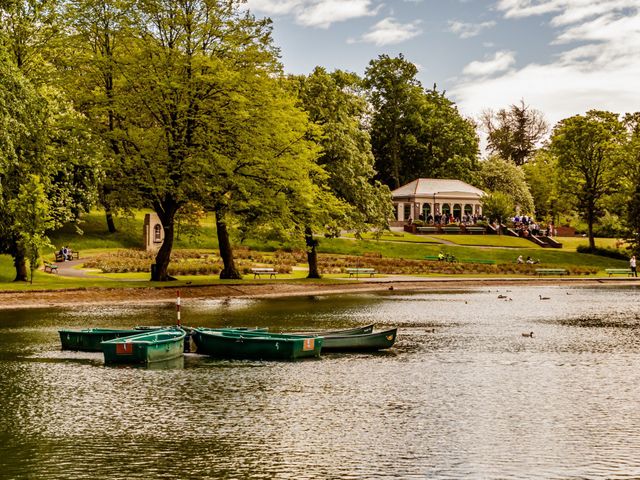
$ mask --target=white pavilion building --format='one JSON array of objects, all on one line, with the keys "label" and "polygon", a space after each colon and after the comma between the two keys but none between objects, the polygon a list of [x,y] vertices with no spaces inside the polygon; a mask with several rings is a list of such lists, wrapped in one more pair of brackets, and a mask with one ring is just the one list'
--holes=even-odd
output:
[{"label": "white pavilion building", "polygon": [[465,215],[482,216],[482,198],[486,192],[459,180],[420,178],[398,188],[391,192],[395,211],[395,221],[391,224],[397,226],[422,218],[426,220],[430,216],[450,214],[455,218],[460,219]]}]

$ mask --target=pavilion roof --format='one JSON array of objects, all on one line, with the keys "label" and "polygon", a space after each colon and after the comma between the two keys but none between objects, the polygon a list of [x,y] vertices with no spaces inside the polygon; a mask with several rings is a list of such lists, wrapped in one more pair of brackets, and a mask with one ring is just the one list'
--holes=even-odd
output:
[{"label": "pavilion roof", "polygon": [[421,197],[437,195],[460,195],[466,197],[474,196],[475,197],[480,197],[486,194],[484,191],[466,183],[460,180],[450,179],[441,179],[419,178],[392,191],[392,197]]}]

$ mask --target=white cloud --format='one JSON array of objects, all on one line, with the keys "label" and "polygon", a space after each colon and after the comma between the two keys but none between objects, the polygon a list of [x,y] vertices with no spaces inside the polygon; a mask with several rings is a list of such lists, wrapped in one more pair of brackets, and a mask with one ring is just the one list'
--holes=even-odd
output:
[{"label": "white cloud", "polygon": [[494,27],[497,23],[494,21],[490,21],[479,23],[468,23],[457,21],[449,21],[449,31],[457,35],[463,39],[471,38],[480,34],[484,30]]},{"label": "white cloud", "polygon": [[595,108],[622,113],[640,109],[637,85],[640,75],[640,0],[497,0],[496,8],[508,18],[520,18],[546,15],[550,20],[548,25],[555,33],[554,45],[566,48],[548,62],[525,65],[519,69],[512,68],[498,76],[478,78],[487,62],[472,62],[462,71],[466,75],[451,92],[463,111],[469,115],[478,115],[485,107],[502,108],[523,98],[528,104],[543,111],[552,124],[564,118]]},{"label": "white cloud", "polygon": [[393,17],[388,17],[375,24],[369,31],[356,40],[352,39],[349,40],[350,43],[359,42],[372,43],[379,46],[397,44],[406,41],[419,35],[423,32],[419,27],[420,21],[418,20],[404,24],[397,22]]},{"label": "white cloud", "polygon": [[473,61],[463,68],[463,74],[476,77],[484,77],[503,72],[509,69],[515,62],[515,53],[511,51],[498,51],[491,57],[483,61]]},{"label": "white cloud", "polygon": [[333,23],[364,17],[376,15],[382,5],[375,6],[373,0],[248,0],[246,6],[253,12],[268,15],[277,16],[290,15],[294,17],[296,22],[301,25],[323,28],[327,28]]}]

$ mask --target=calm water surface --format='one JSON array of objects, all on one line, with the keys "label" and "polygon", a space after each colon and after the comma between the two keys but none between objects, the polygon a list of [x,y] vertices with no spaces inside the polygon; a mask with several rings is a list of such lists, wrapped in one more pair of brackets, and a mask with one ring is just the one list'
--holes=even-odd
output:
[{"label": "calm water surface", "polygon": [[[520,478],[525,479],[640,478],[640,292],[634,288],[579,289],[516,287],[452,292],[312,297],[292,299],[183,302],[183,318],[187,324],[209,326],[267,326],[274,330],[335,329],[373,322],[379,327],[400,326],[397,345],[390,351],[371,355],[325,354],[322,359],[291,363],[212,360],[194,355],[162,368],[105,368],[101,353],[60,352],[57,329],[94,326],[112,327],[172,323],[175,313],[171,304],[154,307],[90,307],[54,311],[34,310],[0,311],[0,478],[67,479],[128,478],[198,479],[291,478],[362,479],[385,478]],[[533,339],[521,336],[533,330]],[[499,300],[500,293],[513,300]]]}]

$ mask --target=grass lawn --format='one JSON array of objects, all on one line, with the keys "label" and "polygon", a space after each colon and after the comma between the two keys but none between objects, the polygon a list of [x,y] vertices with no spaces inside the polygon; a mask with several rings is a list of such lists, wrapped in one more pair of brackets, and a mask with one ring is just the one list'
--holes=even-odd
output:
[{"label": "grass lawn", "polygon": [[[576,251],[578,246],[582,245],[586,247],[588,244],[588,238],[584,237],[553,237],[563,245],[562,249],[569,251]],[[605,248],[617,249],[619,247],[615,244],[620,241],[619,239],[609,238],[596,238],[595,241],[596,247]]]},{"label": "grass lawn", "polygon": [[[435,236],[417,235],[407,232],[388,232],[383,234],[377,239],[373,233],[367,233],[362,235],[362,238],[366,240],[378,241],[395,242],[422,243],[438,244],[441,243]],[[345,237],[351,238],[355,238],[355,234],[346,234]]]},{"label": "grass lawn", "polygon": [[451,234],[449,235],[433,235],[434,238],[448,241],[458,245],[473,246],[509,247],[537,249],[542,248],[537,245],[525,239],[503,235],[475,235]]}]

